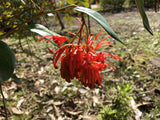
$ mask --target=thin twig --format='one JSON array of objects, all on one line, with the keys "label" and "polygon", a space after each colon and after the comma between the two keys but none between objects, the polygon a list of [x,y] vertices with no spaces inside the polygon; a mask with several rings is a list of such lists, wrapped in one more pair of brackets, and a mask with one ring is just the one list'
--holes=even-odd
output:
[{"label": "thin twig", "polygon": [[40,16],[47,15],[49,13],[51,13],[64,12],[72,8],[77,7],[76,5],[68,5],[68,6],[54,10],[40,13],[24,21],[16,27],[13,29],[9,31],[1,36],[0,35],[0,39],[4,38],[13,33],[22,29],[23,27],[24,29],[25,23],[27,23],[31,21],[40,17]]},{"label": "thin twig", "polygon": [[[91,33],[91,29],[90,22],[90,18],[88,14],[88,30],[90,35]],[[91,10],[90,0],[88,1],[89,3],[89,7]]]},{"label": "thin twig", "polygon": [[0,89],[3,100],[3,103],[6,116],[5,115],[6,120],[8,120],[7,110],[5,102],[5,99],[2,89],[1,81],[0,83]]}]

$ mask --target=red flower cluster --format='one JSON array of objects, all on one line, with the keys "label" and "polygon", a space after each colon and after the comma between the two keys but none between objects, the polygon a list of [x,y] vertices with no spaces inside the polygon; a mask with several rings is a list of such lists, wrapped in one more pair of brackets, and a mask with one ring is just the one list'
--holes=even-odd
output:
[{"label": "red flower cluster", "polygon": [[[61,62],[61,67],[60,69],[61,73],[61,77],[65,79],[67,82],[71,82],[71,79],[76,78],[86,87],[88,86],[91,90],[92,89],[95,87],[95,84],[100,85],[101,85],[103,74],[102,75],[102,70],[106,68],[108,66],[115,70],[116,73],[117,71],[114,67],[110,65],[105,63],[106,58],[107,56],[111,56],[115,59],[121,59],[120,57],[107,53],[102,52],[96,53],[96,50],[102,47],[107,46],[111,47],[110,42],[104,42],[104,40],[111,36],[108,36],[106,37],[100,41],[95,45],[93,45],[99,35],[103,30],[101,30],[95,38],[91,35],[86,36],[85,32],[84,34],[84,29],[82,29],[83,33],[83,37],[85,38],[85,43],[82,42],[78,36],[76,36],[79,40],[78,44],[72,44],[68,38],[63,36],[62,37],[58,36],[50,35],[52,37],[46,42],[48,42],[52,39],[59,46],[66,40],[68,40],[69,44],[66,44],[60,47],[58,51],[55,52],[50,49],[49,50],[53,53],[54,53],[53,59],[53,63],[55,68],[58,68],[57,62],[60,58]],[[40,39],[41,40],[46,37],[50,37],[49,36],[45,36]],[[69,33],[74,35],[76,35],[73,33]]]}]

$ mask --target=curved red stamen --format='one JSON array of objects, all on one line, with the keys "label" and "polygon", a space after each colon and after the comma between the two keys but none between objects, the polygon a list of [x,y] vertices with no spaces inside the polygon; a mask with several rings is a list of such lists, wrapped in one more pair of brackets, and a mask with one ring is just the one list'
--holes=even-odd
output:
[{"label": "curved red stamen", "polygon": [[55,68],[57,69],[58,67],[58,65],[56,64],[62,53],[64,52],[65,48],[65,47],[62,49],[60,49],[54,54],[53,59],[53,63]]},{"label": "curved red stamen", "polygon": [[102,42],[97,45],[101,45],[107,43],[111,43],[107,41],[104,42]]},{"label": "curved red stamen", "polygon": [[105,64],[110,67],[117,73],[119,72],[112,66],[108,64]]},{"label": "curved red stamen", "polygon": [[49,52],[55,54],[57,52],[53,50],[51,50],[53,49],[48,48]]},{"label": "curved red stamen", "polygon": [[53,37],[52,37],[48,39],[47,42],[48,44],[52,38],[53,40]]},{"label": "curved red stamen", "polygon": [[104,29],[102,29],[96,36],[94,40],[93,39],[93,43],[96,39],[97,40],[98,37],[103,30],[104,32]]},{"label": "curved red stamen", "polygon": [[81,26],[82,24],[82,23],[79,18],[76,17],[76,19],[80,24]]},{"label": "curved red stamen", "polygon": [[[106,39],[110,37],[110,35],[109,35],[105,37],[96,44],[98,45],[99,44]],[[108,41],[106,41],[109,43],[112,43]]]},{"label": "curved red stamen", "polygon": [[47,37],[54,36],[52,35],[48,35],[44,36],[37,40],[40,41],[45,38]]},{"label": "curved red stamen", "polygon": [[100,48],[105,46],[112,47],[112,45],[107,45],[109,44],[105,45],[100,45],[95,47],[95,51],[96,50]]},{"label": "curved red stamen", "polygon": [[115,55],[113,55],[109,53],[103,53],[107,56],[111,56],[115,59],[117,59],[121,60],[123,59]]},{"label": "curved red stamen", "polygon": [[[70,32],[67,33],[75,36],[77,34]],[[76,37],[79,41],[79,37],[77,36]]]}]

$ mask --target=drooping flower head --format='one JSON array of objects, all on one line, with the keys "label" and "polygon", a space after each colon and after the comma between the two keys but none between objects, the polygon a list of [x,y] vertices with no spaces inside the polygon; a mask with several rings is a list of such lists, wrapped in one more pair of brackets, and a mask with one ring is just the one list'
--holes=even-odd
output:
[{"label": "drooping flower head", "polygon": [[[110,37],[109,35],[105,37],[101,40],[95,45],[94,44],[100,34],[103,30],[103,29],[98,33],[96,37],[95,37],[91,34],[89,35],[87,31],[85,34],[84,25],[86,23],[82,23],[79,19],[77,19],[81,25],[81,28],[79,34],[75,34],[70,32],[68,33],[74,35],[73,39],[74,38],[77,38],[78,40],[77,44],[73,44],[74,39],[70,40],[66,37],[64,36],[48,35],[43,37],[38,40],[40,41],[46,37],[50,37],[47,42],[47,43],[51,40],[53,40],[60,48],[56,51],[49,49],[50,52],[54,54],[53,59],[53,64],[56,69],[58,68],[57,62],[59,59],[61,63],[60,67],[61,77],[65,79],[67,82],[71,82],[72,79],[77,78],[85,87],[89,87],[90,89],[94,88],[96,84],[100,86],[102,81],[103,75],[102,70],[106,69],[107,66],[112,68],[116,73],[117,71],[114,67],[110,65],[105,63],[106,57],[109,56],[114,57],[112,58],[121,60],[121,58],[115,55],[109,54],[111,53],[98,52],[97,50],[102,47],[107,47],[105,46],[111,47],[110,42],[105,40]],[[66,41],[68,41],[68,44],[62,44]]]}]

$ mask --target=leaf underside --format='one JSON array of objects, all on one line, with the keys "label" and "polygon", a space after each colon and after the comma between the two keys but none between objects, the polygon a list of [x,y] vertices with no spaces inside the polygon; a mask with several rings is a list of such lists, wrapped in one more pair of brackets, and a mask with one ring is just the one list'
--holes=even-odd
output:
[{"label": "leaf underside", "polygon": [[0,82],[3,81],[5,81],[9,79],[12,75],[14,71],[15,63],[15,58],[14,54],[11,50],[7,44],[2,41],[0,41]]},{"label": "leaf underside", "polygon": [[[62,36],[50,30],[44,26],[40,24],[34,24],[36,25],[31,25],[26,27],[26,29],[30,29],[29,30],[38,34],[42,36],[51,35],[53,35]],[[50,42],[56,46],[58,45],[54,42],[52,41],[54,40],[50,40]],[[46,37],[46,39],[49,39],[51,37]]]}]

